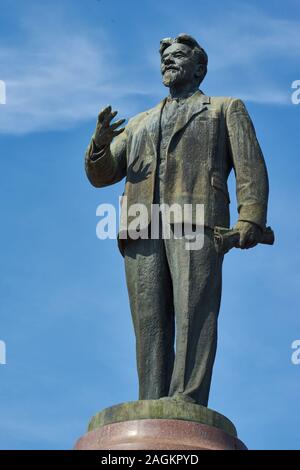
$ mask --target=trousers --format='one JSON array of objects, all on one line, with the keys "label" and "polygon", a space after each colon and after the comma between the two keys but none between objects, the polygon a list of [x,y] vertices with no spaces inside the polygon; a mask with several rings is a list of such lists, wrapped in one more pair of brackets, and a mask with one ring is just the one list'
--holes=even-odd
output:
[{"label": "trousers", "polygon": [[176,239],[172,231],[170,239],[141,239],[133,240],[125,246],[124,257],[127,286],[136,340],[136,352],[139,383],[139,399],[144,400],[171,397],[207,406],[217,343],[217,323],[221,297],[223,256],[216,251],[213,238],[213,231],[205,228],[203,248],[196,250],[187,250],[185,236]]}]

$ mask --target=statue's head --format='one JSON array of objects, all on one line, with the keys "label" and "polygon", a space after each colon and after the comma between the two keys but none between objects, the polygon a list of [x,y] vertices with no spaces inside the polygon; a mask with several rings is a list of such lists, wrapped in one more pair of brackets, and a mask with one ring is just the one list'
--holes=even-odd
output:
[{"label": "statue's head", "polygon": [[207,72],[208,57],[205,51],[194,38],[186,34],[181,34],[174,38],[168,38],[161,40],[160,44],[161,66],[161,71],[164,85],[168,87],[175,86],[183,86],[186,84],[193,84],[198,87],[203,80]]}]

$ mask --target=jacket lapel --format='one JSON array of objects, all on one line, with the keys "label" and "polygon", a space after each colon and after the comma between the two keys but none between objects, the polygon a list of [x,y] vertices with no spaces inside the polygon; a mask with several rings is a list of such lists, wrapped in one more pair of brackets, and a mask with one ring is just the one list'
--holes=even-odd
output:
[{"label": "jacket lapel", "polygon": [[[205,110],[210,102],[210,98],[204,94],[199,90],[191,96],[187,98],[178,116],[169,144],[169,146],[175,134],[185,127],[194,115],[198,114]],[[157,153],[159,139],[161,116],[162,111],[167,99],[165,98],[150,112],[147,121],[147,126],[148,132],[151,138],[155,151]]]},{"label": "jacket lapel", "polygon": [[183,108],[179,114],[170,140],[170,144],[174,136],[182,129],[187,125],[194,115],[198,114],[207,109],[206,105],[210,103],[210,98],[202,93],[201,91],[198,91],[191,96],[192,97],[187,98],[183,106]]},{"label": "jacket lapel", "polygon": [[155,152],[157,152],[159,137],[160,131],[161,113],[166,101],[166,97],[150,112],[148,117],[147,120],[147,129],[152,141],[153,145],[155,149]]}]

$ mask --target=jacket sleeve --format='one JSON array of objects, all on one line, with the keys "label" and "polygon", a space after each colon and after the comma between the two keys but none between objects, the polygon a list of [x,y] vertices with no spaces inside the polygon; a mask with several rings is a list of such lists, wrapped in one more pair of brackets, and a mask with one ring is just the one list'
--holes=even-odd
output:
[{"label": "jacket sleeve", "polygon": [[126,156],[127,138],[126,128],[122,133],[115,137],[110,145],[98,150],[95,145],[93,136],[85,154],[85,168],[87,176],[92,185],[96,187],[104,187],[118,182],[126,176],[127,164]]},{"label": "jacket sleeve", "polygon": [[230,151],[236,178],[236,191],[239,217],[239,221],[246,221],[254,223],[264,229],[266,224],[268,197],[269,188],[267,171],[263,155],[258,142],[253,124],[245,106],[241,100],[237,99],[232,99],[229,104],[226,111],[226,119]]}]

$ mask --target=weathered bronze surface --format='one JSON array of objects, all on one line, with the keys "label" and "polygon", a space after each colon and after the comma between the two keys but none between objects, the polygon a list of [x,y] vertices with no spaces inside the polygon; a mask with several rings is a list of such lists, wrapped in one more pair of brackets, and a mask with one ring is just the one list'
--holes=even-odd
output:
[{"label": "weathered bronze surface", "polygon": [[107,408],[94,416],[91,420],[88,427],[88,431],[92,431],[100,427],[119,422],[125,422],[149,419],[166,419],[190,421],[207,425],[220,429],[232,436],[237,437],[237,433],[235,427],[231,421],[221,414],[213,410],[203,406],[172,399],[172,398],[157,400],[142,400],[124,403]]},{"label": "weathered bronze surface", "polygon": [[[171,239],[154,239],[120,240],[120,248],[124,256],[127,284],[136,339],[137,363],[139,382],[139,399],[146,400],[173,397],[177,400],[207,406],[217,340],[217,323],[221,297],[222,264],[224,252],[216,247],[214,232],[215,227],[229,228],[229,198],[227,180],[231,170],[235,172],[238,220],[233,230],[239,234],[233,245],[249,249],[265,239],[268,195],[268,180],[266,167],[251,119],[243,102],[236,98],[207,96],[198,89],[207,72],[207,54],[192,37],[183,34],[174,39],[162,40],[160,50],[163,82],[169,89],[169,95],[156,106],[133,117],[123,130],[118,128],[125,120],[113,121],[116,114],[109,106],[100,112],[95,132],[86,154],[86,171],[91,184],[100,188],[117,182],[126,177],[125,194],[128,207],[140,202],[150,209],[152,203],[204,205],[204,246],[198,250],[186,250],[185,237],[177,238],[171,233]],[[197,223],[193,209],[188,222]],[[184,223],[175,216],[171,224]]]}]

